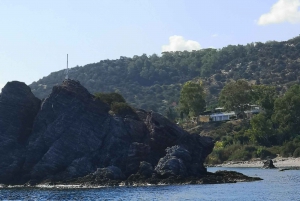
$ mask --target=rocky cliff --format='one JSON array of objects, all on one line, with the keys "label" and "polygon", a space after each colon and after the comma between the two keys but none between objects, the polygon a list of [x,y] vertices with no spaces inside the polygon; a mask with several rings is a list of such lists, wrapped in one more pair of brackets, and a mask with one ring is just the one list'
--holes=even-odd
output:
[{"label": "rocky cliff", "polygon": [[214,144],[210,138],[188,133],[180,128],[158,113],[141,110],[135,110],[135,115],[129,114],[121,117],[110,112],[110,106],[97,99],[76,81],[72,80],[66,80],[59,86],[55,86],[49,96],[42,101],[38,99],[31,93],[30,88],[23,83],[17,82],[10,82],[3,88],[0,99],[0,183],[12,184],[37,183],[48,181],[53,182],[69,181],[78,178],[86,178],[90,175],[96,175],[97,177],[123,180],[133,175],[141,175],[146,178],[155,175],[159,178],[178,176],[183,177],[198,176],[206,174],[206,169],[203,165],[205,158],[212,150]]}]

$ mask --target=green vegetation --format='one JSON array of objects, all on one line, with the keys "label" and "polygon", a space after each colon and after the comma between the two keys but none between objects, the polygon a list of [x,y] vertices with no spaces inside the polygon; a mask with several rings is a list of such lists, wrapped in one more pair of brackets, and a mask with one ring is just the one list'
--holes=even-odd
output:
[{"label": "green vegetation", "polygon": [[133,109],[130,105],[126,103],[125,99],[119,94],[114,92],[112,93],[95,93],[95,98],[100,100],[106,103],[110,106],[111,111],[115,114],[117,114],[124,117],[124,116],[129,115],[134,116],[136,115]]},{"label": "green vegetation", "polygon": [[[254,103],[259,104],[262,110],[259,114],[252,116],[251,120],[245,119],[237,121],[233,125],[233,122],[224,123],[220,126],[213,130],[210,134],[217,142],[213,152],[206,161],[209,163],[220,163],[227,160],[247,160],[254,157],[258,157],[263,159],[267,157],[273,157],[278,154],[284,157],[299,157],[300,153],[300,119],[300,85],[297,84],[290,87],[285,94],[279,96],[274,87],[262,85],[253,85],[246,89],[251,92],[250,95],[246,93],[239,93],[239,95],[235,95],[236,87],[229,87],[225,86],[226,92],[220,100],[224,104],[230,104],[235,96],[243,101],[245,97],[248,97],[248,104]],[[227,84],[230,86],[241,81],[239,80],[235,83],[231,82]]]},{"label": "green vegetation", "polygon": [[180,112],[181,112],[189,116],[196,116],[200,115],[200,113],[204,111],[206,106],[205,99],[204,89],[200,83],[196,83],[189,81],[184,84],[181,91],[179,105],[180,103]]},{"label": "green vegetation", "polygon": [[127,115],[136,116],[135,112],[134,112],[133,108],[126,103],[122,102],[113,102],[111,106],[111,111],[115,112],[114,113],[124,117]]},{"label": "green vegetation", "polygon": [[[300,114],[300,35],[290,40],[281,42],[253,43],[245,45],[230,45],[221,49],[205,49],[189,52],[163,52],[161,56],[154,54],[129,57],[121,57],[115,60],[103,60],[99,62],[79,67],[72,68],[69,75],[71,79],[77,80],[91,92],[113,93],[122,94],[123,100],[117,95],[98,94],[97,96],[109,105],[114,113],[122,115],[130,113],[130,106],[155,111],[165,115],[174,122],[179,118],[179,111],[186,116],[196,116],[204,110],[204,105],[206,101],[206,109],[212,109],[221,104],[229,110],[240,112],[243,120],[234,121],[217,125],[209,134],[223,145],[216,148],[208,160],[221,162],[225,160],[246,159],[253,157],[264,157],[279,154],[283,156],[299,156],[299,150]],[[64,78],[64,70],[51,74],[30,85],[34,94],[40,98],[45,98],[50,92],[53,86],[61,83]],[[250,121],[243,112],[247,109],[248,104],[257,104],[263,109],[262,113],[252,116]],[[197,80],[202,80],[202,85],[197,84]],[[199,127],[200,132],[203,127]]]},{"label": "green vegetation", "polygon": [[274,107],[274,114],[272,115],[272,119],[278,129],[277,129],[280,136],[280,141],[284,141],[294,137],[299,136],[300,132],[300,85],[293,85],[283,96],[276,99]]},{"label": "green vegetation", "polygon": [[[111,92],[119,92],[126,100],[133,107],[156,111],[164,115],[174,102],[178,105],[182,86],[185,82],[196,79],[201,78],[205,89],[206,98],[206,102],[208,106],[218,103],[218,96],[221,90],[229,80],[233,80],[244,79],[252,83],[276,86],[276,90],[283,94],[289,86],[299,82],[300,78],[300,36],[296,38],[282,42],[252,43],[245,45],[230,45],[221,49],[205,49],[189,52],[185,51],[181,52],[165,52],[160,56],[154,54],[129,57],[121,57],[115,60],[105,60],[80,67],[70,68],[69,78],[79,80],[81,84],[87,88],[91,93],[102,92],[106,93]],[[53,86],[61,83],[64,78],[64,70],[61,70],[39,80],[30,85],[34,94],[40,98],[46,98],[50,93]]]},{"label": "green vegetation", "polygon": [[126,103],[126,102],[122,95],[119,94],[114,92],[112,93],[103,93],[97,92],[99,93],[95,93],[95,97],[98,99],[99,99],[104,102],[111,106],[113,104],[111,103],[117,102],[122,103],[120,102],[125,103]]},{"label": "green vegetation", "polygon": [[228,111],[244,112],[246,104],[248,104],[251,99],[251,92],[252,94],[251,85],[245,80],[238,80],[236,81],[232,81],[226,84],[222,90],[221,91],[219,99],[220,105],[223,106]]}]

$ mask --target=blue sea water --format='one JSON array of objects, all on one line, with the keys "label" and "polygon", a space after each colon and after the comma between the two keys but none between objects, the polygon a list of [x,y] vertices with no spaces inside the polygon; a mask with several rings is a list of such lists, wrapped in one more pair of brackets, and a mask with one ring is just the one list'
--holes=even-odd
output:
[{"label": "blue sea water", "polygon": [[256,168],[208,168],[209,171],[213,172],[217,170],[231,170],[240,172],[250,176],[255,176],[263,178],[265,180],[253,182],[242,182],[231,184],[188,185],[157,186],[137,187],[111,187],[88,189],[76,189],[32,188],[16,188],[0,189],[0,200],[98,200],[117,201],[130,200],[137,201],[150,200],[159,201],[164,200],[177,201],[210,200],[222,200],[257,201],[263,201],[267,200],[276,201],[276,200],[280,201],[291,200],[300,201],[300,170],[292,170],[280,172],[277,169],[271,170]]}]

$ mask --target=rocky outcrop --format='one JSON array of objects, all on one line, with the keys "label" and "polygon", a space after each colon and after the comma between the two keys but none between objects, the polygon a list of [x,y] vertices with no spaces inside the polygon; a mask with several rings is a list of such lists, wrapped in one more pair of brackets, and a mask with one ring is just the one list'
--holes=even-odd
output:
[{"label": "rocky outcrop", "polygon": [[167,151],[167,155],[160,159],[155,169],[156,172],[163,177],[175,176],[179,175],[182,176],[186,176],[188,175],[187,171],[187,166],[191,160],[191,157],[189,151],[177,145],[170,148],[167,148],[166,153]]},{"label": "rocky outcrop", "polygon": [[263,168],[268,169],[272,169],[276,168],[274,165],[272,160],[270,159],[269,159],[265,161],[263,165]]},{"label": "rocky outcrop", "polygon": [[110,113],[110,106],[91,95],[79,82],[72,80],[66,80],[60,85],[54,87],[51,94],[42,102],[33,96],[29,88],[25,84],[17,82],[8,83],[4,88],[0,97],[0,183],[13,184],[34,184],[44,182],[67,182],[83,181],[91,183],[115,181],[144,179],[152,179],[156,181],[168,178],[180,178],[199,177],[206,174],[206,169],[203,165],[204,160],[212,150],[214,144],[211,138],[188,133],[158,113],[141,110],[135,110],[135,114],[124,114],[120,116]]},{"label": "rocky outcrop", "polygon": [[40,100],[35,97],[31,92],[31,90],[28,86],[20,82],[15,81],[11,82],[8,82],[2,90],[2,92],[0,95],[0,160],[0,181],[5,183],[10,182],[14,182],[18,180],[21,173],[21,169],[23,162],[22,154],[26,149],[27,140],[32,132],[33,123],[36,116],[39,110],[40,106]]}]

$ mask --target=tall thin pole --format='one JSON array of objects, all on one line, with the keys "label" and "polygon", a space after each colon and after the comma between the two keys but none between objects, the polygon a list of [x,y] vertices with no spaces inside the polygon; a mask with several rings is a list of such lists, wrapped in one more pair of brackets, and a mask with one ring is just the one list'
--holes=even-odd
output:
[{"label": "tall thin pole", "polygon": [[65,79],[68,79],[68,71],[69,73],[68,64],[68,53],[67,55],[67,66]]}]

